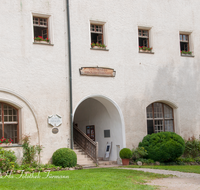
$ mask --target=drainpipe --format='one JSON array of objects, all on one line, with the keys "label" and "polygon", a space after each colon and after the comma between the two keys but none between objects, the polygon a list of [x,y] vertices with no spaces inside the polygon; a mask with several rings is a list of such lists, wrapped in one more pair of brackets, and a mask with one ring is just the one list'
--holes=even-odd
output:
[{"label": "drainpipe", "polygon": [[69,89],[70,93],[69,91],[70,99],[70,121],[71,137],[71,149],[73,149],[73,123],[72,119],[73,115],[71,114],[73,114],[72,109],[72,80],[71,65],[71,43],[70,28],[70,21],[69,6],[69,0],[66,0],[67,16],[67,21],[68,37],[68,50],[69,66]]}]

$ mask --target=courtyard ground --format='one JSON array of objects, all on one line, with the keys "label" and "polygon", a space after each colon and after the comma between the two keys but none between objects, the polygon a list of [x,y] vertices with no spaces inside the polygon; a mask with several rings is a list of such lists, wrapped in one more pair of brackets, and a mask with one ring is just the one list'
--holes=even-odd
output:
[{"label": "courtyard ground", "polygon": [[[200,190],[200,174],[197,174],[198,167],[200,169],[198,165],[196,169],[195,166],[193,166],[191,167],[197,172],[195,173],[189,173],[176,171],[166,170],[155,169],[143,168],[123,168],[123,170],[125,169],[130,170],[141,171],[159,174],[169,175],[173,175],[173,177],[172,178],[168,178],[156,179],[146,183],[146,184],[155,186],[159,186],[159,189],[162,190]],[[177,169],[182,170],[183,170],[183,166],[181,169],[181,166],[174,166],[174,168],[177,167]],[[186,166],[186,168],[188,168],[192,166]],[[168,167],[170,166],[165,166]]]}]

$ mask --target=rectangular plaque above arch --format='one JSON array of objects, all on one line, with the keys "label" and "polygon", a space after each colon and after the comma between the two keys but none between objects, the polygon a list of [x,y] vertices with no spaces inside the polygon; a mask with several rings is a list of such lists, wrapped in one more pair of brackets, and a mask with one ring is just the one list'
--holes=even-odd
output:
[{"label": "rectangular plaque above arch", "polygon": [[115,69],[100,67],[82,67],[78,70],[80,71],[80,75],[90,76],[94,76],[109,77],[115,77],[116,73],[117,72],[113,70]]}]

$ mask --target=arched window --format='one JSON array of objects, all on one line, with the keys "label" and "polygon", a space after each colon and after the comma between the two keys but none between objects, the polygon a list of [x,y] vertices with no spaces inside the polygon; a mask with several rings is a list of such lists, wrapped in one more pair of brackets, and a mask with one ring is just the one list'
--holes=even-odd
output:
[{"label": "arched window", "polygon": [[147,107],[147,128],[148,134],[156,133],[161,132],[167,131],[174,132],[174,122],[173,109],[169,106],[163,103],[156,102],[151,104]]},{"label": "arched window", "polygon": [[18,131],[19,133],[18,126],[18,110],[13,107],[9,105],[4,103],[0,103],[0,138],[4,137],[5,138],[11,138],[13,141],[13,143],[18,143]]}]

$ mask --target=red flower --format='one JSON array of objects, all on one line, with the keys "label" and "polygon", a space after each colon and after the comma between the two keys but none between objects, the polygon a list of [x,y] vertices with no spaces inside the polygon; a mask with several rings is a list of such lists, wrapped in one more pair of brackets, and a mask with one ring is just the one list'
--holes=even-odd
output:
[{"label": "red flower", "polygon": [[12,140],[11,140],[12,142],[14,141]]},{"label": "red flower", "polygon": [[11,143],[10,141],[9,143]]}]

